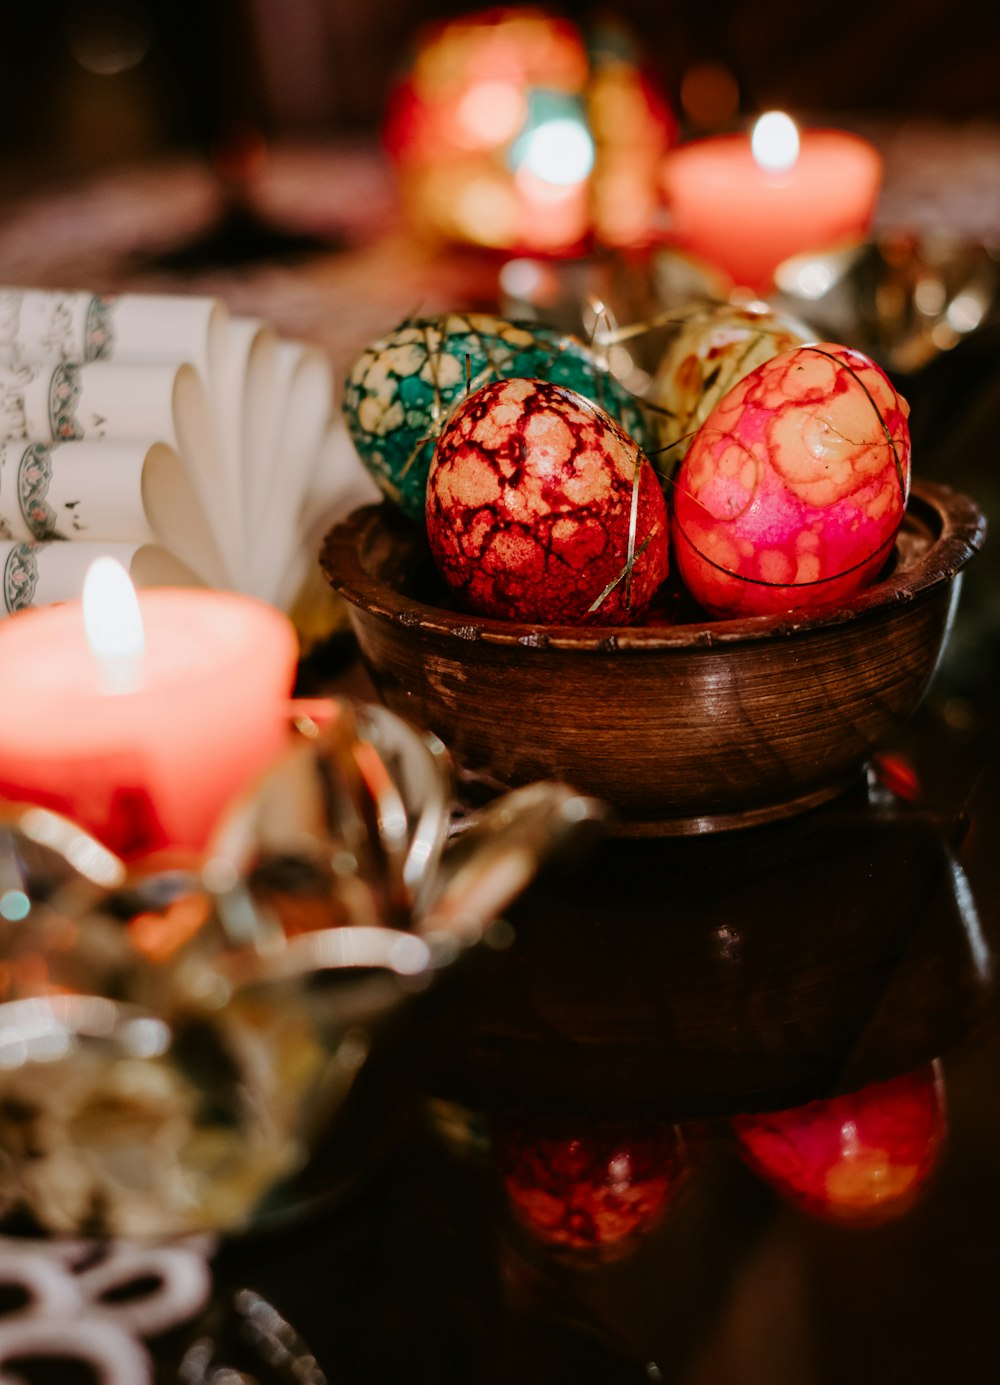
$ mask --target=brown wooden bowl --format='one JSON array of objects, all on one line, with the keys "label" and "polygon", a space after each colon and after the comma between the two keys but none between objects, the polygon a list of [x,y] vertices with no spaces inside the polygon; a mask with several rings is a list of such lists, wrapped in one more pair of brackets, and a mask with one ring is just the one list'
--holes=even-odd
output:
[{"label": "brown wooden bowl", "polygon": [[962,569],[985,541],[986,520],[974,500],[946,486],[916,481],[893,554],[879,581],[845,602],[808,612],[738,619],[607,627],[533,625],[476,616],[450,608],[421,530],[386,503],[358,509],[328,534],[320,559],[327,580],[345,600],[364,664],[379,695],[389,708],[444,740],[466,780],[497,791],[540,779],[559,779],[614,806],[621,831],[684,834],[748,825],[791,815],[832,798],[856,780],[869,756],[907,721],[923,698],[941,656],[959,593]]}]

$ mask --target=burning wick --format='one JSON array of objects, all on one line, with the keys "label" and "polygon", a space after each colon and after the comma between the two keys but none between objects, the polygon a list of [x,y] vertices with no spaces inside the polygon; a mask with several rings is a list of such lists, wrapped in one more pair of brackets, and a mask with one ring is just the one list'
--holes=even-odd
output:
[{"label": "burning wick", "polygon": [[85,632],[90,649],[98,664],[105,691],[114,695],[135,692],[140,686],[145,637],[137,595],[128,573],[117,560],[105,556],[95,560],[88,570],[84,584],[82,601]]}]

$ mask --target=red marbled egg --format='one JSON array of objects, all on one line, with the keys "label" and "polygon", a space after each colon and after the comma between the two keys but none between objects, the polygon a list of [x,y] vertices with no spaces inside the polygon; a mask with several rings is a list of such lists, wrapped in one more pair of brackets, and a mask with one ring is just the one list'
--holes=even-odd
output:
[{"label": "red marbled egg", "polygon": [[805,608],[844,598],[874,579],[887,560],[906,507],[910,480],[909,408],[882,370],[863,353],[833,343],[812,343],[784,351],[760,365],[723,397],[700,427],[676,475],[671,508],[671,536],[676,568],[695,600],[711,615],[739,616]]},{"label": "red marbled egg", "polygon": [[946,1133],[943,1081],[937,1063],[931,1063],[914,1072],[848,1094],[773,1113],[737,1117],[732,1123],[743,1155],[750,1166],[781,1193],[804,1210],[822,1219],[872,1224],[899,1217],[911,1208],[935,1167]]},{"label": "red marbled egg", "polygon": [[[465,606],[481,614],[536,623],[626,623],[642,618],[668,571],[665,497],[649,462],[637,445],[604,411],[576,391],[540,380],[510,379],[492,383],[471,394],[449,420],[437,443],[428,478],[426,513],[428,542],[440,573]],[[628,576],[630,532],[633,536],[633,566]],[[638,480],[633,522],[633,493]]]},{"label": "red marbled egg", "polygon": [[659,1223],[687,1169],[686,1149],[677,1128],[660,1122],[595,1124],[575,1130],[562,1130],[528,1120],[509,1119],[496,1125],[493,1136],[494,1159],[514,1218],[532,1237],[546,1245],[605,1258],[628,1248]]}]

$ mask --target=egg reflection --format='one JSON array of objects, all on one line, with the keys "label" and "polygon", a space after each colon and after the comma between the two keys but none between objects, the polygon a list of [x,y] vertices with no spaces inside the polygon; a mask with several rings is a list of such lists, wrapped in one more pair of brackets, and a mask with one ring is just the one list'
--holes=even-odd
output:
[{"label": "egg reflection", "polygon": [[821,1219],[858,1224],[875,1224],[898,1218],[912,1210],[938,1164],[947,1134],[944,1082],[940,1063],[935,1061],[912,1072],[845,1094],[782,1111],[735,1117],[733,1127],[742,1155],[755,1172],[802,1210]]},{"label": "egg reflection", "polygon": [[622,1255],[658,1225],[668,1209],[688,1170],[689,1149],[678,1128],[663,1122],[631,1123],[583,1123],[565,1128],[533,1121],[510,1118],[496,1122],[493,1133],[494,1159],[511,1212],[519,1225],[534,1239],[548,1247],[601,1260]]}]

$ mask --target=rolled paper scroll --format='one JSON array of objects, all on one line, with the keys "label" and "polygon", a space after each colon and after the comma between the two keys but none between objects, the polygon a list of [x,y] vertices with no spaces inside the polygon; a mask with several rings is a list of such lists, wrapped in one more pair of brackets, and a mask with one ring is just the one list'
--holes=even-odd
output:
[{"label": "rolled paper scroll", "polygon": [[128,571],[136,587],[171,586],[204,586],[202,579],[166,549],[156,544],[34,542],[18,543],[0,541],[0,569],[3,589],[0,601],[0,616],[13,615],[28,609],[76,598],[82,590],[87,571],[96,557],[106,555],[116,558]]},{"label": "rolled paper scroll", "polygon": [[[241,590],[287,609],[315,558],[323,533],[356,502],[360,469],[352,450],[330,447],[334,424],[332,364],[318,347],[284,339],[264,320],[231,314],[221,301],[200,295],[134,294],[112,296],[41,289],[0,288],[0,541],[34,544],[69,540],[75,544],[120,543],[163,549],[208,585]],[[46,570],[76,571],[69,557],[45,561]],[[375,498],[365,485],[361,499]]]}]

